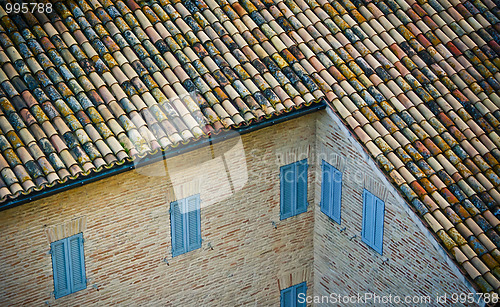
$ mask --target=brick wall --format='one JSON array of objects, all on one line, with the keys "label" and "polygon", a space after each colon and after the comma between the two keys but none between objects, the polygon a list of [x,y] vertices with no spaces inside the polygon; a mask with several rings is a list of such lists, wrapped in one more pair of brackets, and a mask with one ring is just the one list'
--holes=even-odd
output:
[{"label": "brick wall", "polygon": [[[378,295],[421,296],[430,295],[433,300],[431,305],[436,305],[435,296],[447,294],[449,298],[452,293],[470,293],[464,283],[445,261],[443,257],[430,242],[429,238],[420,230],[404,209],[404,205],[385,186],[362,154],[352,146],[351,142],[325,111],[318,115],[317,126],[317,140],[316,149],[320,158],[316,161],[318,171],[322,158],[330,159],[332,164],[337,164],[343,171],[341,225],[334,222],[319,210],[321,184],[318,180],[315,185],[315,217],[314,254],[315,295],[328,297],[331,293],[350,296],[372,292]],[[385,198],[385,209],[383,255],[380,255],[361,241],[362,211],[362,192],[365,187],[375,194]]]},{"label": "brick wall", "polygon": [[[43,305],[47,303],[51,306],[98,305],[243,305],[279,305],[279,290],[307,280],[308,295],[353,294],[371,291],[381,294],[405,295],[468,292],[467,288],[406,213],[402,204],[380,187],[378,193],[386,195],[386,207],[383,258],[360,241],[363,187],[377,181],[374,171],[329,118],[325,110],[293,120],[263,129],[94,183],[14,208],[0,212],[0,305]],[[88,289],[55,300],[52,294],[53,285],[50,242],[83,231]],[[202,248],[173,258],[171,252],[169,202],[199,193],[201,198],[201,216]],[[309,159],[308,212],[280,221],[279,166],[305,157]],[[330,221],[319,209],[320,184],[319,167],[323,156],[343,171],[342,226]]]},{"label": "brick wall", "polygon": [[[308,146],[314,147],[314,115],[309,115],[185,154],[110,178],[14,208],[0,212],[0,305],[45,305],[45,301],[52,306],[98,305],[105,306],[114,304],[129,305],[147,304],[155,306],[174,305],[270,305],[279,305],[280,289],[307,280],[309,294],[313,291],[313,206],[305,213],[280,221],[279,169],[281,153],[293,151],[299,152]],[[55,300],[51,294],[53,287],[50,241],[83,230],[86,270],[88,281],[87,289]],[[202,248],[173,258],[171,252],[169,202],[197,193],[201,195],[201,218]],[[309,168],[309,203],[313,204],[314,166]]]}]

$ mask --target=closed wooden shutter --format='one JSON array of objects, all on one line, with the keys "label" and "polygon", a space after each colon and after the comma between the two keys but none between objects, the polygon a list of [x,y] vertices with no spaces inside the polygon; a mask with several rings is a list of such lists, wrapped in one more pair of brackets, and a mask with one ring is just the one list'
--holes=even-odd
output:
[{"label": "closed wooden shutter", "polygon": [[201,232],[200,225],[201,221],[200,214],[200,202],[199,195],[195,195],[190,197],[186,199],[187,211],[186,213],[188,229],[188,251],[190,251],[201,247]]},{"label": "closed wooden shutter", "polygon": [[375,210],[376,214],[375,221],[374,245],[374,249],[381,254],[382,254],[383,250],[383,241],[384,219],[384,214],[385,206],[384,202],[377,198],[375,202]]},{"label": "closed wooden shutter", "polygon": [[362,237],[362,241],[379,253],[382,254],[383,250],[383,241],[384,219],[384,215],[385,205],[383,201],[378,198],[368,191],[364,189],[363,194],[363,214]]},{"label": "closed wooden shutter", "polygon": [[342,184],[342,173],[336,169],[332,167],[333,171],[333,180],[332,197],[331,195],[332,201],[332,214],[331,216],[333,220],[339,224],[341,223],[341,206]]},{"label": "closed wooden shutter", "polygon": [[280,219],[282,220],[292,216],[293,214],[293,208],[297,205],[295,204],[296,200],[296,185],[295,164],[289,164],[281,167],[280,172],[280,192],[281,196],[280,207]]},{"label": "closed wooden shutter", "polygon": [[282,292],[281,293],[281,297],[280,299],[281,303],[281,307],[292,307],[294,302],[294,292],[292,287],[280,291]]},{"label": "closed wooden shutter", "polygon": [[308,202],[307,201],[308,179],[308,168],[307,159],[305,159],[295,163],[296,167],[296,177],[297,175],[296,183],[296,187],[297,191],[296,196],[297,197],[295,211],[296,212],[292,215],[296,215],[307,211]]},{"label": "closed wooden shutter", "polygon": [[302,282],[302,283],[295,285],[285,289],[281,290],[280,295],[280,307],[306,307],[306,295],[307,287],[306,282]]},{"label": "closed wooden shutter", "polygon": [[70,254],[70,260],[71,264],[70,268],[72,280],[72,293],[86,288],[85,264],[84,261],[83,237],[82,233],[76,235],[69,238],[68,239]]},{"label": "closed wooden shutter", "polygon": [[363,241],[370,246],[373,246],[374,240],[375,213],[375,206],[374,197],[371,193],[364,189],[363,196],[363,218],[362,237],[362,241]]},{"label": "closed wooden shutter", "polygon": [[54,286],[54,293],[56,299],[61,297],[86,288],[86,279],[84,253],[83,240],[83,234],[79,232],[79,234],[51,243],[51,249],[53,270]]},{"label": "closed wooden shutter", "polygon": [[170,213],[171,227],[172,251],[173,256],[176,256],[185,252],[186,251],[186,247],[184,235],[185,232],[184,229],[185,228],[183,215],[181,211],[181,205],[184,204],[184,200],[179,200],[181,201],[176,201],[171,203]]},{"label": "closed wooden shutter", "polygon": [[[307,287],[306,282],[303,282],[295,286],[295,295],[296,305],[294,306],[301,307],[306,307],[306,300],[305,302],[306,297],[306,293]],[[300,294],[300,298],[299,296]]]},{"label": "closed wooden shutter", "polygon": [[333,189],[332,180],[332,167],[324,161],[322,163],[322,173],[321,192],[321,196],[320,205],[321,211],[329,217],[331,217],[332,211],[332,192],[333,194],[332,187]]},{"label": "closed wooden shutter", "polygon": [[54,293],[56,299],[65,295],[71,293],[70,277],[68,256],[66,250],[67,240],[63,239],[52,243],[51,248],[53,270],[54,284]]}]

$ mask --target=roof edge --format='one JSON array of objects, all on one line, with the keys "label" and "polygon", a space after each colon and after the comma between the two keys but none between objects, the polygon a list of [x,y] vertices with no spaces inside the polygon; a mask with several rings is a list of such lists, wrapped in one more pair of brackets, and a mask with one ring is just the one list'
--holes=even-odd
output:
[{"label": "roof edge", "polygon": [[247,126],[226,131],[205,138],[201,138],[197,140],[167,151],[160,151],[142,158],[140,162],[135,161],[128,161],[125,163],[109,169],[104,169],[103,171],[69,180],[63,183],[50,188],[32,192],[27,195],[20,196],[10,201],[0,204],[0,211],[2,211],[22,205],[26,203],[45,198],[49,196],[110,177],[136,168],[141,167],[185,153],[189,152],[208,145],[220,142],[233,137],[234,134],[227,133],[234,131],[241,135],[306,115],[317,111],[326,108],[327,103],[325,99],[321,98],[318,102],[268,120],[261,121]]}]

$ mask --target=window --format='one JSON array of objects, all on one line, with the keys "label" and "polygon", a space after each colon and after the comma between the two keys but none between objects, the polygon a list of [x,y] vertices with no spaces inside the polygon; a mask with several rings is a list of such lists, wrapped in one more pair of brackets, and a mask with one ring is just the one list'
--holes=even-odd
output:
[{"label": "window", "polygon": [[299,307],[306,306],[306,291],[307,289],[306,282],[302,282],[302,283],[295,285],[285,289],[281,290],[280,300],[281,304],[281,307]]},{"label": "window", "polygon": [[51,243],[51,250],[53,270],[54,286],[54,293],[56,299],[69,294],[82,290],[86,288],[86,279],[84,257],[83,238],[83,234],[79,232],[79,234],[60,240]]},{"label": "window", "polygon": [[307,173],[308,165],[306,159],[280,167],[280,192],[281,198],[280,219],[282,220],[287,218],[307,211],[307,180],[308,178]]},{"label": "window", "polygon": [[362,236],[362,241],[379,253],[382,254],[383,246],[383,239],[384,217],[384,209],[385,205],[384,202],[365,189],[363,192],[363,213]]},{"label": "window", "polygon": [[342,177],[342,173],[326,162],[324,160],[322,163],[322,176],[321,199],[320,206],[322,212],[339,224],[341,223],[341,199]]},{"label": "window", "polygon": [[171,229],[172,249],[172,253],[174,257],[187,252],[197,249],[201,247],[201,230],[200,223],[201,225],[200,210],[200,199],[199,194],[172,202],[170,207]]}]

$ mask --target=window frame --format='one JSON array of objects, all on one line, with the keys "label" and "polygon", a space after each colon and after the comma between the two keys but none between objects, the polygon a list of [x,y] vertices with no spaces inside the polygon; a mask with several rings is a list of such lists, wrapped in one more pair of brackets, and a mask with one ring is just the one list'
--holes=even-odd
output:
[{"label": "window frame", "polygon": [[[309,205],[307,200],[308,196],[308,167],[307,158],[280,167],[280,221],[290,217],[298,215],[307,211]],[[293,179],[290,183],[287,178],[287,173],[289,172],[293,173]],[[290,198],[291,202],[288,209],[286,198]],[[287,185],[290,190],[291,195],[286,194]],[[299,198],[303,198],[300,201]]]},{"label": "window frame", "polygon": [[[321,191],[320,210],[327,216],[340,225],[341,224],[342,186],[342,178],[343,174],[341,172],[324,160],[322,160],[322,174]],[[338,181],[337,179],[341,179]]]},{"label": "window frame", "polygon": [[363,203],[362,226],[362,233],[361,237],[363,242],[381,255],[383,254],[383,239],[384,229],[385,207],[384,201],[377,197],[372,193],[365,189],[363,191]]},{"label": "window frame", "polygon": [[[68,237],[52,242],[50,250],[52,265],[54,292],[55,299],[57,299],[82,290],[87,289],[87,283],[84,250],[84,244],[83,233],[79,233],[72,236]],[[55,255],[57,247],[62,245],[64,262],[64,268],[66,279],[66,289],[58,292],[59,284],[63,282],[61,274],[62,273],[54,269],[59,267],[59,260],[60,258]],[[79,269],[83,281],[77,282],[75,281],[73,272],[77,269],[73,267],[75,265],[74,261],[79,259],[80,265]],[[78,254],[74,256],[71,244],[74,240],[78,240],[77,246],[78,250]]]},{"label": "window frame", "polygon": [[[188,197],[171,202],[169,211],[170,215],[172,257],[178,256],[200,248],[201,248],[201,220],[200,195],[196,194]],[[182,242],[183,240],[182,248],[177,248],[177,230],[176,220],[179,218],[174,216],[176,211],[174,206],[179,206],[179,214],[181,214],[182,224]],[[191,227],[195,228],[196,233],[195,242],[191,242],[191,231],[193,230]],[[189,204],[193,200],[196,212],[193,214],[189,207],[193,205],[193,203]],[[196,222],[195,226],[191,225],[193,218]]]},{"label": "window frame", "polygon": [[[306,306],[306,302],[300,303],[298,301],[298,296],[297,289],[300,287],[304,287],[304,292],[303,292],[305,295],[304,300],[306,299],[307,293],[307,282],[305,281],[294,285],[293,285],[287,288],[283,289],[280,290],[280,307],[304,307]],[[290,306],[285,306],[284,298],[286,293],[290,291],[292,293],[292,305]],[[294,296],[297,300],[293,300]]]}]

